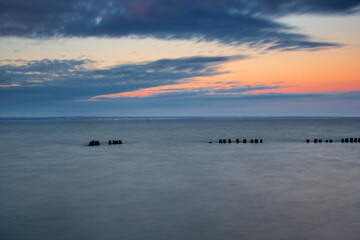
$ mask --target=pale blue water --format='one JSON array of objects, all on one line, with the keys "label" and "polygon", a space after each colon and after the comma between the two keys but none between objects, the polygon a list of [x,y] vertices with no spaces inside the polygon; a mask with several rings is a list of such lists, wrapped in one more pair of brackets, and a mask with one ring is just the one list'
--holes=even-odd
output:
[{"label": "pale blue water", "polygon": [[[67,239],[152,239],[157,240],[182,239],[295,239],[358,240],[360,235],[360,143],[345,144],[338,141],[345,137],[360,137],[360,119],[272,119],[129,120],[55,121],[0,121],[0,239],[34,239],[38,240]],[[215,142],[221,138],[263,138],[264,144],[208,144],[209,140]],[[333,139],[335,143],[305,144],[307,138]],[[108,139],[123,139],[124,145],[107,145]],[[92,139],[101,141],[102,146],[88,147],[87,143]]]}]

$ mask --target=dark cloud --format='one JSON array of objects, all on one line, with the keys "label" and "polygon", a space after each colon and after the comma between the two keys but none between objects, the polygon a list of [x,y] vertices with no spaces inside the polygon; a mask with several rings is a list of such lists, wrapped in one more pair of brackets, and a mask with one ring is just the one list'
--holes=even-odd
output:
[{"label": "dark cloud", "polygon": [[[286,86],[279,86],[275,85],[271,86],[265,85],[252,86],[248,85],[247,86],[216,89],[211,88],[197,89],[177,92],[165,93],[159,93],[159,94],[144,98],[137,98],[142,100],[151,102],[162,101],[169,103],[175,104],[179,102],[192,104],[190,103],[202,102],[209,104],[216,102],[228,104],[237,104],[241,102],[266,102],[266,101],[287,103],[292,102],[318,102],[341,101],[360,101],[360,91],[331,92],[309,93],[279,93],[275,92],[257,93],[253,93],[253,91],[264,90],[274,90],[282,88],[286,88]],[[120,101],[132,101],[133,98],[116,98],[114,99],[107,99],[107,101],[119,102]]]},{"label": "dark cloud", "polygon": [[68,102],[46,101],[22,102],[16,101],[16,98],[6,104],[2,100],[1,105],[0,117],[9,116],[122,116],[208,116],[307,116],[360,116],[359,104],[360,100],[360,91],[344,92],[310,93],[306,94],[298,93],[273,93],[230,95],[208,95],[201,93],[189,92],[159,95],[148,98],[133,98],[111,99],[107,101],[83,102]]},{"label": "dark cloud", "polygon": [[17,61],[13,61],[9,64],[0,65],[0,86],[9,85],[16,84],[14,85],[28,86],[32,86],[48,84],[56,84],[60,83],[54,80],[66,80],[67,77],[71,75],[73,77],[83,69],[84,64],[92,62],[89,60],[52,60],[44,59],[46,60],[24,61],[19,60]]},{"label": "dark cloud", "polygon": [[303,102],[341,100],[360,101],[360,91],[338,91],[328,92],[296,93],[282,93],[266,91],[258,93],[257,91],[268,90],[286,89],[289,86],[283,85],[263,85],[259,84],[255,85],[240,85],[238,81],[236,86],[233,82],[222,82],[218,86],[208,87],[203,87],[191,89],[171,88],[160,89],[163,90],[170,90],[164,92],[160,91],[156,92],[152,95],[144,97],[141,96],[137,97],[129,97],[123,96],[116,98],[100,97],[95,99],[98,99],[108,101],[121,101],[125,99],[146,99],[151,99],[155,100],[156,99],[168,102],[190,102],[200,100],[209,103],[212,101],[222,101],[229,102],[234,101],[235,103],[238,101],[260,101],[267,100],[283,102]]},{"label": "dark cloud", "polygon": [[255,7],[255,11],[262,12],[266,14],[283,15],[298,13],[306,13],[329,14],[350,14],[356,12],[355,8],[360,5],[360,0],[255,0],[256,4]]},{"label": "dark cloud", "polygon": [[[274,83],[274,85],[253,85],[237,86],[238,82],[232,82],[219,86],[223,88],[206,88],[159,94],[144,98],[123,98],[107,99],[103,98],[95,99],[91,97],[100,95],[129,92],[151,87],[171,85],[197,77],[214,76],[221,73],[218,69],[219,65],[228,61],[246,58],[246,56],[231,56],[229,57],[196,57],[173,59],[162,59],[157,61],[114,66],[107,69],[90,69],[86,66],[96,63],[89,60],[63,60],[17,61],[0,65],[0,116],[26,116],[55,115],[114,115],[133,114],[152,115],[148,109],[152,109],[159,114],[173,113],[179,115],[190,114],[194,115],[222,113],[232,115],[225,109],[236,108],[243,106],[256,106],[258,110],[271,111],[265,107],[291,105],[296,109],[297,104],[325,104],[332,111],[340,112],[346,108],[347,113],[360,114],[360,112],[351,112],[350,110],[356,109],[360,101],[360,92],[336,92],[300,94],[296,93],[253,93],[258,90],[274,90],[285,87],[282,83]],[[87,102],[82,100],[93,100],[93,102]],[[339,107],[340,102],[345,103]]]},{"label": "dark cloud", "polygon": [[30,1],[22,0],[0,0],[0,36],[16,36],[32,38],[51,37],[86,37],[90,36],[105,37],[122,37],[126,36],[151,37],[163,39],[197,39],[209,41],[216,41],[227,44],[247,44],[257,47],[286,50],[307,49],[317,49],[327,47],[335,47],[340,45],[334,43],[312,41],[308,35],[292,33],[291,27],[277,22],[274,17],[281,15],[300,13],[344,14],[350,13],[359,5],[360,1],[320,0],[315,1],[305,0],[256,0],[252,1],[238,0],[133,0],[67,0],[59,1],[37,0]]},{"label": "dark cloud", "polygon": [[[234,101],[266,101],[287,103],[294,102],[304,102],[302,103],[311,102],[320,102],[343,101],[360,101],[360,91],[349,91],[345,92],[333,92],[311,93],[276,93],[272,92],[266,93],[257,93],[259,94],[250,93],[235,95],[219,95],[211,96],[207,97],[207,100],[225,101],[228,102],[229,100]],[[278,86],[264,86],[262,87],[249,87],[249,91],[253,90],[257,90],[257,88],[270,89],[282,88]],[[247,90],[243,92],[248,92]]]},{"label": "dark cloud", "polygon": [[[196,77],[213,76],[222,73],[218,71],[219,64],[233,60],[246,58],[246,56],[231,56],[227,57],[195,57],[172,59],[163,59],[156,61],[137,64],[129,64],[114,66],[107,69],[89,69],[85,66],[95,63],[89,60],[62,60],[18,61],[7,64],[0,65],[0,104],[18,109],[22,106],[49,105],[57,103],[64,106],[77,100],[84,100],[101,95],[129,92],[146,88],[176,84],[182,81]],[[360,92],[355,92],[309,93],[311,94],[269,93],[254,94],[252,91],[277,89],[287,87],[282,85],[250,85],[240,86],[230,82],[219,88],[214,87],[189,90],[179,90],[179,92],[161,93],[147,98],[93,99],[108,102],[136,102],[145,106],[147,102],[154,102],[159,104],[163,101],[169,104],[202,103],[208,103],[212,101],[226,102],[251,101],[274,101],[283,102],[295,101],[344,100],[349,101],[360,100]]]},{"label": "dark cloud", "polygon": [[186,79],[203,76],[210,76],[221,74],[217,69],[219,64],[236,59],[246,58],[246,56],[225,56],[221,57],[195,57],[172,59],[162,59],[157,61],[134,64],[129,64],[114,66],[107,69],[100,69],[90,70],[86,68],[86,64],[92,64],[93,62],[89,60],[47,60],[24,62],[26,61],[18,61],[8,64],[0,65],[0,101],[17,101],[21,103],[26,103],[26,101],[63,101],[85,99],[98,95],[132,91],[144,88],[173,84]]}]

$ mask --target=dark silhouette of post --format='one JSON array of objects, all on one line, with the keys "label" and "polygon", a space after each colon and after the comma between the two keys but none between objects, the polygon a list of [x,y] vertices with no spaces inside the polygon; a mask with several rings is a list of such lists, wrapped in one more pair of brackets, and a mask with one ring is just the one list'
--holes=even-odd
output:
[{"label": "dark silhouette of post", "polygon": [[99,141],[91,140],[93,141],[89,142],[88,146],[96,146],[100,145],[100,142]]}]

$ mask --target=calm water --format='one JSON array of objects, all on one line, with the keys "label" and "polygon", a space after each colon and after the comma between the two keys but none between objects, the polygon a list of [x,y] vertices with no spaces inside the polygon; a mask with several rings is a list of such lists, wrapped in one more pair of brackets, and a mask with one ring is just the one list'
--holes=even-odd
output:
[{"label": "calm water", "polygon": [[[360,143],[345,144],[338,141],[345,137],[360,137],[360,119],[202,119],[191,120],[49,121],[0,121],[0,239],[34,239],[38,240],[67,239],[152,239],[156,240],[185,239],[262,239],[358,240],[360,235]],[[220,138],[263,138],[264,144],[208,144]],[[306,138],[332,138],[335,143],[305,144]],[[124,144],[110,146],[106,144],[109,139],[122,139]],[[88,147],[87,143],[93,139],[102,141],[102,146]]]}]

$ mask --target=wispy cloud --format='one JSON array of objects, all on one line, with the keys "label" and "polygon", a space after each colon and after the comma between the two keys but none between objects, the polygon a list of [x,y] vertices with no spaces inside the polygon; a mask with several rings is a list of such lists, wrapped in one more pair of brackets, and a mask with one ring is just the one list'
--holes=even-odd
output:
[{"label": "wispy cloud", "polygon": [[64,81],[69,77],[73,78],[77,76],[81,75],[81,71],[85,71],[85,65],[93,61],[87,60],[55,60],[43,59],[45,60],[25,61],[21,60],[13,61],[8,61],[4,64],[0,65],[0,84],[6,86],[21,86],[26,87],[42,85],[49,84],[59,84],[60,81]]},{"label": "wispy cloud", "polygon": [[220,64],[230,61],[243,59],[247,56],[238,55],[236,56],[208,57],[195,57],[172,59],[161,59],[156,61],[133,64],[126,64],[114,66],[104,69],[96,69],[86,67],[96,62],[88,60],[60,60],[22,61],[17,61],[5,64],[0,66],[0,100],[8,98],[22,100],[31,98],[32,102],[37,99],[49,101],[62,99],[63,100],[72,100],[87,99],[99,95],[130,92],[142,89],[175,84],[188,79],[218,75],[224,73],[218,70]]},{"label": "wispy cloud", "polygon": [[99,99],[105,100],[103,99],[128,98],[144,98],[156,96],[160,95],[179,94],[187,94],[191,93],[195,95],[237,95],[247,93],[249,93],[260,90],[270,90],[275,89],[284,88],[284,86],[275,86],[255,85],[257,86],[244,85],[239,82],[236,85],[232,83],[222,82],[214,82],[205,87],[185,87],[181,84],[149,88],[141,89],[134,91],[103,95],[95,96],[90,99],[94,100]]},{"label": "wispy cloud", "polygon": [[238,0],[185,0],[179,1],[167,0],[163,1],[155,0],[70,0],[57,1],[39,0],[35,1],[17,0],[2,0],[0,4],[0,36],[15,36],[31,38],[58,37],[87,37],[91,36],[104,37],[122,37],[126,36],[153,37],[163,39],[194,39],[208,41],[215,41],[226,44],[246,44],[250,46],[268,49],[293,50],[303,49],[310,50],[340,46],[340,44],[329,42],[315,41],[305,34],[295,33],[292,27],[276,21],[276,17],[291,14],[313,13],[328,14],[348,14],[353,13],[360,3],[358,0],[349,0],[345,1],[335,0],[324,1],[320,0],[256,0],[252,1]]},{"label": "wispy cloud", "polygon": [[[150,109],[156,110],[158,114],[174,113],[181,114],[216,114],[215,110],[231,115],[231,109],[256,105],[258,111],[268,111],[264,106],[270,107],[287,105],[295,107],[299,104],[309,104],[318,103],[331,105],[336,103],[347,102],[344,106],[339,107],[339,113],[345,106],[350,112],[353,102],[360,103],[360,92],[284,93],[278,93],[277,90],[287,87],[285,82],[277,82],[269,85],[258,83],[251,84],[240,81],[226,81],[220,67],[224,63],[235,60],[247,59],[245,56],[209,57],[198,57],[171,59],[161,59],[157,61],[112,66],[106,69],[94,69],[97,63],[89,60],[54,60],[2,62],[0,66],[0,102],[1,110],[0,115],[12,115],[11,112],[22,113],[28,112],[32,116],[36,115],[36,111],[46,111],[46,115],[59,114],[59,112],[75,112],[86,115],[151,114]],[[203,81],[209,76],[212,81]]]}]

